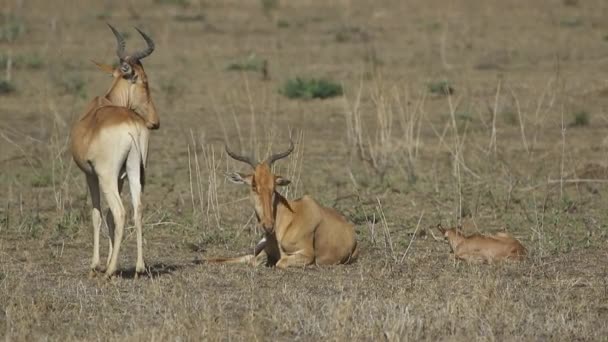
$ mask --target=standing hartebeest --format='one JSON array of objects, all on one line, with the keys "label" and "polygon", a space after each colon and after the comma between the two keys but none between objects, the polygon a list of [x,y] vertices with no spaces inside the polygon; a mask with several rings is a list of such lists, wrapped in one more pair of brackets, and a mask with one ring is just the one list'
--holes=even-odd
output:
[{"label": "standing hartebeest", "polygon": [[118,46],[116,51],[119,58],[119,65],[115,68],[107,65],[96,63],[100,69],[112,74],[114,81],[104,97],[96,97],[88,106],[83,116],[74,123],[71,133],[71,151],[75,162],[85,174],[93,205],[92,218],[94,238],[93,255],[91,265],[91,275],[95,275],[99,270],[99,235],[102,222],[100,194],[100,189],[108,205],[107,222],[109,230],[109,254],[107,259],[105,277],[111,277],[117,269],[118,256],[125,223],[125,211],[119,195],[126,175],[129,181],[137,239],[137,251],[136,274],[146,271],[143,257],[141,192],[143,191],[150,130],[159,129],[159,118],[150,96],[147,77],[140,60],[150,55],[154,49],[154,44],[151,38],[136,28],[147,44],[147,48],[129,55],[125,53],[125,41],[121,34],[108,24],[116,38]]},{"label": "standing hartebeest", "polygon": [[225,263],[251,263],[257,266],[260,256],[267,254],[267,264],[282,268],[293,266],[303,266],[311,264],[323,265],[344,264],[354,261],[358,254],[358,250],[354,226],[335,210],[321,206],[308,195],[296,200],[288,200],[276,190],[276,186],[287,186],[291,181],[272,173],[271,167],[274,162],[287,156],[295,149],[292,140],[287,151],[272,155],[259,164],[252,158],[235,154],[226,146],[226,151],[229,156],[238,161],[245,162],[253,168],[254,172],[246,175],[234,172],[226,175],[234,183],[248,185],[257,218],[265,232],[265,236],[256,246],[253,254],[234,258],[222,258],[206,259],[210,262]]},{"label": "standing hartebeest", "polygon": [[455,258],[471,262],[487,262],[487,263],[504,260],[523,260],[526,256],[527,252],[524,246],[517,240],[508,234],[500,232],[490,236],[478,234],[467,236],[463,233],[461,227],[445,229],[440,224],[437,227],[448,242],[451,248]]}]

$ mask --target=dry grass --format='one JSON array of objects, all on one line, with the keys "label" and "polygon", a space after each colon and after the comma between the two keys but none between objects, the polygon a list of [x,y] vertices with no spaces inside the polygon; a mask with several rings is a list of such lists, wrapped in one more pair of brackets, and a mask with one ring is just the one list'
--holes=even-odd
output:
[{"label": "dry grass", "polygon": [[[546,0],[516,4],[500,1],[367,2],[273,2],[272,6],[259,1],[107,1],[91,4],[9,0],[1,9],[0,29],[20,33],[0,42],[1,55],[42,58],[37,68],[0,65],[0,79],[9,78],[17,91],[0,96],[0,334],[7,340],[198,340],[204,337],[211,340],[601,340],[607,337],[608,301],[606,161],[607,84],[600,72],[606,68],[605,3],[599,0],[570,4]],[[88,60],[113,63],[115,44],[104,20],[128,32],[134,24],[151,34],[158,50],[144,62],[161,117],[161,129],[152,135],[144,214],[145,255],[151,274],[134,281],[135,238],[129,226],[121,254],[121,276],[110,282],[86,279],[91,250],[90,207],[84,180],[67,153],[69,127],[92,97],[105,91],[108,81]],[[289,269],[209,266],[199,261],[206,256],[235,255],[248,252],[260,237],[245,189],[226,183],[223,173],[247,167],[226,159],[222,143],[227,139],[235,150],[255,152],[259,158],[286,147],[291,130],[298,147],[289,159],[276,164],[277,171],[294,181],[286,191],[290,198],[310,193],[321,203],[344,212],[356,225],[362,248],[361,260],[348,267]],[[507,230],[525,244],[531,254],[527,262],[498,265],[469,265],[450,261],[448,246],[433,239],[431,226],[461,223],[469,233]],[[278,91],[283,82],[299,75],[316,75],[341,82],[345,95],[341,98],[305,101],[285,99]],[[229,62],[253,54],[268,62],[270,81],[251,73],[225,71]],[[356,28],[366,39],[335,39],[338,27]],[[429,93],[428,84],[448,79],[453,92]],[[589,125],[570,125],[572,115],[584,108]],[[141,47],[137,34],[129,35],[128,46]],[[196,15],[197,20],[177,20],[185,15]],[[574,17],[578,25],[563,25]]]}]

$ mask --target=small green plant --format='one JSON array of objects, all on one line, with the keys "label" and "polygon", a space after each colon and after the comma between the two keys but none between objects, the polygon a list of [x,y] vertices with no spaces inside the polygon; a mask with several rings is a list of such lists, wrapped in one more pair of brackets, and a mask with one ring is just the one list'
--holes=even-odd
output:
[{"label": "small green plant", "polygon": [[568,125],[571,127],[579,127],[588,126],[590,122],[590,116],[588,112],[584,110],[576,111],[573,115],[573,121]]},{"label": "small green plant", "polygon": [[428,89],[432,94],[441,95],[450,95],[454,93],[454,88],[450,85],[448,81],[439,81],[437,82],[432,82],[428,84]]},{"label": "small green plant", "polygon": [[4,95],[12,93],[16,91],[16,89],[14,85],[9,81],[5,80],[0,80],[0,95]]},{"label": "small green plant", "polygon": [[298,78],[287,80],[279,91],[283,95],[291,99],[309,99],[318,98],[323,99],[343,95],[343,90],[340,84],[325,79],[305,78],[296,77]]}]

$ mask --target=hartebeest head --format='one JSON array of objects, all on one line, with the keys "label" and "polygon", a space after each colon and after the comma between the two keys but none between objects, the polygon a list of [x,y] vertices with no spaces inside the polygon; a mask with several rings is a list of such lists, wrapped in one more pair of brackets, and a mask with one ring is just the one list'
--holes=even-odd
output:
[{"label": "hartebeest head", "polygon": [[246,184],[250,186],[250,191],[251,197],[258,220],[266,232],[271,233],[274,231],[276,212],[278,201],[281,196],[277,196],[276,190],[276,186],[284,186],[290,184],[290,180],[278,175],[273,174],[271,168],[272,164],[278,160],[286,157],[293,151],[294,147],[293,141],[290,139],[290,146],[286,151],[269,156],[266,160],[258,163],[253,157],[238,155],[230,150],[227,145],[225,147],[227,154],[234,159],[238,161],[245,162],[253,168],[253,174],[243,174],[235,172],[226,174],[230,180],[237,184]]},{"label": "hartebeest head", "polygon": [[155,46],[153,40],[143,32],[137,28],[135,28],[143,38],[147,45],[146,49],[127,54],[125,50],[126,44],[124,37],[112,26],[108,24],[116,38],[117,42],[117,48],[116,53],[119,59],[119,65],[115,68],[109,65],[94,62],[100,69],[111,74],[114,79],[112,84],[105,96],[113,103],[117,105],[126,107],[137,112],[145,118],[147,127],[151,129],[155,129],[159,128],[159,118],[154,104],[151,98],[148,83],[148,79],[141,62],[142,59],[150,55],[154,50]]}]

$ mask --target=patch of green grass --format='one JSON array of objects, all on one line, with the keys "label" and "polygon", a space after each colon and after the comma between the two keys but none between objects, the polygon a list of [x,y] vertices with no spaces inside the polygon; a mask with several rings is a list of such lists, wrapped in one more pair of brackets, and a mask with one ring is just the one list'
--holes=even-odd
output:
[{"label": "patch of green grass", "polygon": [[254,54],[253,54],[244,59],[244,60],[231,63],[226,67],[226,70],[231,71],[253,71],[262,72],[265,67],[266,60],[259,58]]},{"label": "patch of green grass", "polygon": [[205,16],[202,14],[177,14],[172,18],[176,21],[181,22],[201,22],[205,21]]},{"label": "patch of green grass", "polygon": [[31,186],[35,188],[42,188],[47,187],[52,185],[52,177],[50,173],[41,173],[36,175],[35,175],[33,179],[32,178]]},{"label": "patch of green grass", "polygon": [[15,88],[14,84],[9,81],[5,80],[0,80],[0,95],[4,95],[12,93],[16,91],[16,86]]},{"label": "patch of green grass", "polygon": [[59,90],[65,94],[71,94],[77,96],[81,98],[86,98],[86,84],[84,80],[81,75],[74,73],[68,73],[53,77],[54,81],[57,86]]},{"label": "patch of green grass", "polygon": [[559,25],[562,27],[569,28],[574,28],[579,27],[583,25],[583,20],[580,18],[568,18],[560,21]]},{"label": "patch of green grass", "polygon": [[289,21],[288,21],[284,19],[279,19],[276,24],[278,28],[288,28],[290,25]]},{"label": "patch of green grass", "polygon": [[279,5],[279,0],[260,0],[261,9],[265,16],[270,17],[271,12],[277,9]]},{"label": "patch of green grass", "polygon": [[101,20],[107,20],[111,18],[111,13],[108,11],[104,11],[97,14],[95,15],[96,19]]},{"label": "patch of green grass", "polygon": [[163,5],[174,5],[184,7],[188,7],[190,4],[189,0],[155,0],[155,3]]},{"label": "patch of green grass", "polygon": [[[12,67],[19,69],[35,69],[33,70],[41,69],[44,65],[44,61],[42,57],[35,53],[30,55],[24,55],[16,56],[12,58]],[[0,55],[0,66],[4,66],[7,64],[9,56],[5,55]]]},{"label": "patch of green grass", "polygon": [[19,36],[25,32],[25,25],[23,21],[13,16],[5,16],[0,18],[0,42],[12,42],[16,40]]},{"label": "patch of green grass", "polygon": [[438,81],[436,82],[431,82],[427,85],[428,89],[432,94],[441,95],[450,95],[454,93],[454,89],[450,84],[448,81]]},{"label": "patch of green grass", "polygon": [[84,226],[86,221],[79,211],[71,210],[73,211],[66,211],[66,213],[58,218],[56,222],[56,232],[59,236],[64,237],[74,237],[78,232],[81,226]]},{"label": "patch of green grass", "polygon": [[574,113],[573,114],[573,121],[568,125],[571,127],[581,127],[588,126],[590,122],[590,115],[587,111],[583,110],[581,110]]},{"label": "patch of green grass", "polygon": [[501,114],[501,115],[504,119],[505,122],[510,125],[517,125],[519,122],[518,114],[513,111],[506,111]]},{"label": "patch of green grass", "polygon": [[323,99],[343,95],[343,90],[341,85],[335,82],[326,79],[304,78],[297,77],[294,79],[287,80],[279,91],[283,95],[291,99],[311,99],[316,98]]},{"label": "patch of green grass", "polygon": [[366,31],[359,27],[353,26],[344,26],[337,29],[334,33],[334,37],[335,41],[339,43],[352,42],[366,42],[370,40],[370,35]]}]

